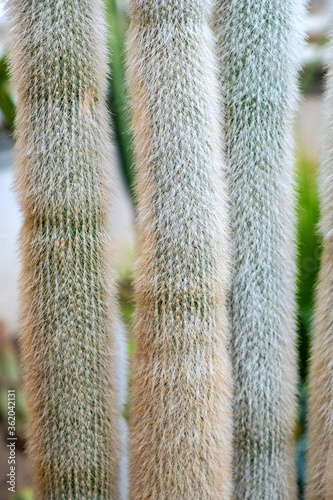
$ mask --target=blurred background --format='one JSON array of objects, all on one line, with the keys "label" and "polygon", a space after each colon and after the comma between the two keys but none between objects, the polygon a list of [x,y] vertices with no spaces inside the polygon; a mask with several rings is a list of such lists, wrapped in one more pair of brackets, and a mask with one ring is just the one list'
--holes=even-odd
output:
[{"label": "blurred background", "polygon": [[[25,442],[25,403],[21,383],[17,341],[19,301],[17,283],[20,271],[18,248],[18,238],[21,222],[21,217],[13,188],[13,142],[12,133],[15,114],[15,97],[8,78],[7,57],[9,32],[4,0],[0,0],[0,469],[3,473],[0,478],[0,500],[32,500],[31,466],[24,454]],[[299,390],[299,412],[296,429],[299,498],[303,499],[306,470],[305,453],[307,444],[306,423],[308,362],[312,331],[313,299],[321,252],[321,243],[317,231],[319,208],[317,189],[317,173],[319,149],[319,134],[322,113],[321,107],[325,67],[325,34],[329,18],[330,0],[311,0],[307,25],[308,43],[304,52],[304,68],[300,81],[302,100],[296,123],[296,150],[298,205],[297,243],[298,247],[298,338],[300,379]],[[109,68],[112,76],[109,87],[108,102],[112,117],[116,149],[116,173],[117,195],[114,201],[114,209],[110,222],[113,231],[120,306],[124,321],[127,326],[129,355],[133,356],[134,344],[131,334],[131,323],[134,306],[133,291],[133,270],[135,239],[134,228],[135,200],[133,192],[134,173],[133,165],[132,139],[129,130],[128,102],[124,84],[124,39],[128,24],[126,0],[106,0],[110,32],[109,43],[113,58]],[[6,446],[7,390],[16,388],[17,393],[17,456],[17,489],[15,494],[8,494],[6,478],[8,452]]]}]

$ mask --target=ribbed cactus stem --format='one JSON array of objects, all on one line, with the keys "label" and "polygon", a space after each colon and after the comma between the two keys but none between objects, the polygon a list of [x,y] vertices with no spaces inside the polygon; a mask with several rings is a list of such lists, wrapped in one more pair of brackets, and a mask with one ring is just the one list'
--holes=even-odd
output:
[{"label": "ribbed cactus stem", "polygon": [[323,238],[323,253],[317,289],[314,326],[314,335],[309,377],[309,388],[310,392],[309,403],[308,429],[309,435],[306,500],[331,500],[333,495],[333,321],[333,179],[333,149],[332,144],[333,120],[333,24],[332,19],[329,36],[328,51],[328,72],[324,102],[324,124],[322,137],[323,143],[319,181],[321,200],[321,214],[320,231]]},{"label": "ribbed cactus stem", "polygon": [[226,291],[228,280],[228,255],[226,210],[220,139],[219,102],[212,34],[208,26],[212,2],[208,0],[131,0],[131,23],[128,41],[128,67],[134,119],[134,127],[138,172],[138,208],[139,254],[136,278],[136,325],[137,349],[134,372],[131,431],[130,491],[132,500],[204,500],[229,499],[231,486],[231,423],[230,400],[231,377],[227,349]]},{"label": "ribbed cactus stem", "polygon": [[116,324],[113,279],[110,273],[108,239],[108,189],[107,170],[110,166],[108,129],[105,104],[107,60],[103,5],[101,0],[12,0],[9,4],[13,29],[12,50],[12,71],[18,94],[16,129],[17,184],[24,220],[21,236],[23,267],[21,282],[22,315],[21,332],[22,359],[28,403],[28,446],[34,469],[36,499],[106,499],[119,500],[120,408]]},{"label": "ribbed cactus stem", "polygon": [[218,0],[216,19],[222,92],[225,99],[225,117],[224,122],[227,175],[231,200],[231,226],[233,246],[232,289],[230,300],[231,334],[235,390],[234,403],[235,426],[234,447],[235,500],[283,500],[296,498],[296,487],[293,432],[295,422],[297,371],[295,313],[295,240],[294,181],[292,125],[297,102],[297,74],[301,61],[305,7],[305,0]]}]

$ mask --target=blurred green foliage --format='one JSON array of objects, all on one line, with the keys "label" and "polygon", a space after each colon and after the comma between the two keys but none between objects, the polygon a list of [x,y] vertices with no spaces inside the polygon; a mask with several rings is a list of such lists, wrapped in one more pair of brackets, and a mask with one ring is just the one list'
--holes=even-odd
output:
[{"label": "blurred green foliage", "polygon": [[10,496],[10,500],[34,500],[33,490],[32,489],[24,488],[26,489],[22,489],[18,492],[17,493]]},{"label": "blurred green foliage", "polygon": [[[129,22],[128,16],[124,7],[123,2],[120,3],[115,0],[107,0],[106,2],[109,31],[110,73],[108,100],[108,106],[110,111],[113,124],[113,131],[115,138],[115,143],[118,151],[122,173],[132,201],[135,203],[134,187],[135,183],[135,178],[133,145],[131,127],[131,119],[130,108],[128,104],[127,88],[125,82],[126,63],[125,62],[125,37]],[[7,54],[0,59],[0,108],[3,114],[7,127],[11,132],[13,129],[16,109],[9,83],[9,72]]]},{"label": "blurred green foliage", "polygon": [[298,271],[298,293],[297,297],[298,305],[298,335],[299,357],[299,368],[301,380],[304,384],[307,378],[308,370],[309,350],[310,346],[315,285],[320,264],[321,248],[321,241],[318,229],[319,215],[320,211],[317,187],[317,164],[310,159],[303,156],[299,158],[297,167],[298,203],[297,218],[298,222],[297,231]]},{"label": "blurred green foliage", "polygon": [[5,334],[5,330],[2,322],[0,325],[0,419],[6,426],[8,411],[8,390],[15,390],[15,429],[19,444],[23,441],[26,421],[26,403],[24,395],[20,386],[20,368],[17,355],[17,352],[11,338]]},{"label": "blurred green foliage", "polygon": [[5,54],[0,60],[0,108],[3,114],[6,124],[11,131],[13,128],[15,116],[15,106],[11,92],[9,84],[9,77],[7,56]]}]

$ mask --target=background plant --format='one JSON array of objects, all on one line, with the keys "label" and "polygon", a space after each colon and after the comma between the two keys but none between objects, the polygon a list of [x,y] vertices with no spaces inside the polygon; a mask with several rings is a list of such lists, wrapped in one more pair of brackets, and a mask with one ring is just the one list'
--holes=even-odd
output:
[{"label": "background plant", "polygon": [[303,47],[305,8],[305,1],[265,1],[254,3],[246,1],[231,0],[218,2],[215,19],[220,63],[220,77],[224,103],[225,156],[230,197],[231,237],[233,244],[232,282],[230,302],[231,341],[233,357],[234,395],[234,498],[241,500],[257,498],[279,500],[296,498],[296,482],[293,433],[296,411],[297,359],[296,355],[295,292],[295,220],[293,152],[293,126],[297,101],[297,83]]}]

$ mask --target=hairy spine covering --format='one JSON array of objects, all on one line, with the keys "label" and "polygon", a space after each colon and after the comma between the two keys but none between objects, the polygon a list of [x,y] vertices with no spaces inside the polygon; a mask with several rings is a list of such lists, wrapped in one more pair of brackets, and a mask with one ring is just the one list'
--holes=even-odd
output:
[{"label": "hairy spine covering", "polygon": [[235,487],[234,498],[241,500],[252,499],[283,500],[296,498],[296,484],[294,458],[293,431],[296,408],[295,394],[297,381],[295,339],[295,236],[293,151],[292,126],[297,100],[297,77],[302,49],[305,0],[217,0],[216,19],[222,91],[225,101],[225,149],[231,206],[231,228],[234,251],[233,260],[232,292],[230,299],[231,334],[235,391],[234,410],[235,419],[234,454]]},{"label": "hairy spine covering", "polygon": [[333,383],[333,325],[332,321],[333,301],[333,149],[332,145],[333,123],[332,119],[333,103],[333,23],[331,19],[328,50],[328,72],[324,103],[323,149],[319,180],[321,199],[321,218],[320,229],[323,239],[323,253],[317,291],[314,326],[314,336],[309,377],[310,394],[309,401],[309,439],[306,500],[331,500],[333,493],[333,395],[332,391]]},{"label": "hairy spine covering", "polygon": [[227,325],[225,307],[228,267],[227,225],[220,139],[219,106],[213,40],[208,24],[212,2],[208,0],[131,0],[131,23],[128,39],[128,63],[138,170],[138,204],[139,250],[136,283],[137,304],[136,321],[137,350],[135,363],[132,401],[130,486],[132,499],[179,500],[230,499],[231,424],[230,403],[231,374],[227,350]]},{"label": "hairy spine covering", "polygon": [[12,24],[12,71],[18,94],[16,137],[17,184],[24,220],[21,236],[23,267],[21,282],[22,314],[21,337],[22,359],[28,403],[28,442],[30,455],[33,462],[36,494],[37,499],[119,499],[120,425],[120,408],[116,325],[113,281],[108,258],[108,196],[109,140],[105,101],[107,60],[103,5],[101,0],[11,0],[9,4]]}]

